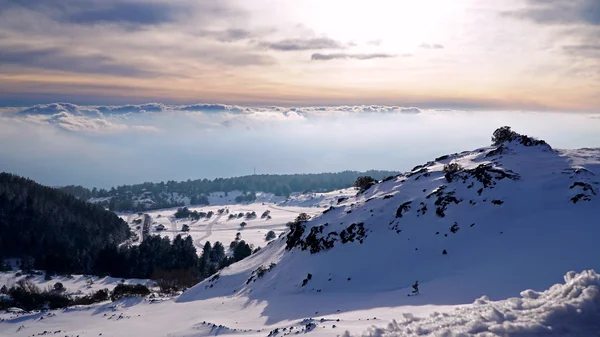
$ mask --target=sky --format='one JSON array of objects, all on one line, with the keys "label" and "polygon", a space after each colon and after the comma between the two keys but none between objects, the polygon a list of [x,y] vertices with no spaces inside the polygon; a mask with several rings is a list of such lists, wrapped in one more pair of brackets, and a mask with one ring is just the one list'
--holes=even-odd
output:
[{"label": "sky", "polygon": [[414,106],[425,108],[517,109],[570,112],[594,112],[600,104],[600,4],[598,0],[394,0],[251,0],[0,0],[0,105],[21,106],[62,101],[84,104],[125,104],[155,102],[174,104],[210,103],[295,106],[372,104]]},{"label": "sky", "polygon": [[554,148],[600,147],[600,1],[596,0],[368,0],[0,0],[0,170],[19,174],[53,186],[73,184],[101,187],[144,182],[237,176],[256,173],[299,173],[378,169],[405,171],[440,155],[487,146],[494,128],[510,124],[516,131],[547,140]]}]

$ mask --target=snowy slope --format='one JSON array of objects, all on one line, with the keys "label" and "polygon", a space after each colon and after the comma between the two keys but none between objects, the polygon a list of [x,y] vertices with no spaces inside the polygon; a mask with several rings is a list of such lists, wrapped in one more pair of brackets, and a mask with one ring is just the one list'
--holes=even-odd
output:
[{"label": "snowy slope", "polygon": [[[56,282],[62,283],[66,289],[66,294],[74,296],[85,295],[103,289],[107,289],[110,291],[120,283],[122,279],[110,277],[103,277],[80,275],[72,275],[71,277],[61,276],[55,276],[50,280],[45,280],[43,275],[21,275],[16,271],[11,272],[0,272],[0,287],[5,286],[9,288],[16,284],[19,280],[25,279],[29,280],[37,285],[41,289],[52,288]],[[125,279],[124,284],[143,284],[148,286],[152,286],[154,282],[142,279]]]},{"label": "snowy slope", "polygon": [[[324,294],[320,300],[310,295],[281,299],[288,309],[277,315],[264,315],[269,303],[249,300],[240,296],[222,297],[177,304],[172,301],[156,302],[134,298],[62,310],[27,314],[0,313],[0,336],[27,336],[54,335],[71,337],[80,336],[208,336],[280,336],[306,334],[313,336],[395,336],[500,337],[523,336],[597,337],[600,330],[600,276],[592,271],[585,271],[579,274],[573,272],[567,273],[562,282],[543,292],[524,290],[519,296],[495,302],[483,297],[468,305],[454,306],[425,305],[421,306],[383,306],[385,294],[374,294],[359,296],[362,301],[362,309],[347,310],[346,306],[351,302],[346,297]],[[312,299],[312,307],[334,305],[341,309],[334,314],[328,315],[315,311],[300,319],[294,318],[311,309],[305,306],[307,301],[297,302],[299,298]],[[281,317],[290,318],[274,320]]]},{"label": "snowy slope", "polygon": [[280,206],[290,206],[313,207],[327,207],[332,206],[337,204],[340,198],[346,198],[352,196],[356,194],[356,188],[349,188],[347,189],[339,190],[330,192],[318,193],[304,193],[306,194],[298,193],[292,194],[289,198],[277,204]]},{"label": "snowy slope", "polygon": [[[61,330],[60,335],[71,336],[279,336],[308,333],[312,336],[364,335],[369,336],[598,336],[600,317],[600,276],[589,269],[600,270],[597,242],[600,232],[600,149],[554,150],[545,145],[527,146],[515,142],[504,145],[501,150],[494,146],[439,158],[391,180],[377,184],[361,194],[344,199],[328,197],[333,208],[294,228],[250,257],[229,267],[185,292],[178,298],[160,303],[135,298],[81,308],[22,316],[0,313],[0,335],[28,336]],[[463,168],[446,178],[443,169],[448,163],[457,163]],[[419,280],[421,296],[407,297],[415,280]]]},{"label": "snowy slope", "polygon": [[[600,151],[592,149],[573,151],[556,151],[545,145],[527,147],[515,142],[503,146],[503,151],[490,147],[439,158],[394,179],[374,186],[364,193],[343,202],[328,212],[302,225],[304,231],[290,249],[286,249],[289,236],[280,238],[257,254],[222,271],[217,280],[203,282],[182,295],[179,301],[184,302],[230,294],[234,291],[258,300],[284,295],[337,293],[352,294],[367,292],[384,292],[408,288],[417,279],[425,296],[399,301],[420,304],[449,304],[468,303],[483,295],[498,299],[516,295],[524,288],[544,289],[559,281],[568,270],[600,269],[600,261],[597,257],[596,240],[599,235],[600,189]],[[443,166],[454,161],[463,167],[449,182],[444,175]],[[268,267],[273,263],[278,265],[261,278],[252,277],[259,266]],[[302,286],[309,273],[312,277]]]}]

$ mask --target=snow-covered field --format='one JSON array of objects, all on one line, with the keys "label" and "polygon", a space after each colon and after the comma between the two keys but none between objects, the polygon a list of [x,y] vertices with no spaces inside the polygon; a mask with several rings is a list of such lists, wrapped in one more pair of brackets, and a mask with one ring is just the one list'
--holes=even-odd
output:
[{"label": "snow-covered field", "polygon": [[[65,294],[74,296],[85,295],[103,289],[111,290],[120,283],[122,282],[122,279],[107,277],[100,277],[85,275],[72,275],[72,277],[60,276],[53,276],[51,280],[44,280],[44,275],[30,275],[32,276],[23,275],[17,276],[17,271],[11,272],[0,272],[0,287],[5,286],[9,288],[17,283],[20,279],[27,279],[35,283],[41,289],[52,288],[58,282],[62,283],[66,290]],[[126,279],[123,283],[130,284],[143,284],[151,287],[153,282],[148,280],[136,279]]]},{"label": "snow-covered field", "polygon": [[467,305],[416,305],[403,301],[403,291],[374,294],[359,294],[349,297],[344,294],[333,294],[294,296],[280,298],[274,297],[261,301],[239,296],[216,297],[200,301],[178,303],[173,300],[158,302],[136,298],[53,311],[24,314],[0,313],[0,336],[36,336],[40,335],[81,336],[278,336],[302,334],[314,336],[478,336],[482,337],[533,336],[589,337],[598,336],[600,329],[600,276],[591,270],[578,274],[573,272],[565,275],[563,283],[555,285],[543,292],[525,290],[518,296],[495,302],[483,297]]},{"label": "snow-covered field", "polygon": [[[146,213],[151,217],[150,235],[169,236],[172,240],[178,235],[185,237],[191,235],[200,254],[203,245],[208,241],[212,244],[219,241],[227,247],[235,238],[237,233],[241,233],[241,239],[256,247],[263,247],[268,243],[265,239],[266,234],[272,230],[279,236],[287,229],[286,224],[294,219],[301,213],[306,213],[312,216],[320,215],[325,208],[336,203],[339,198],[351,196],[357,194],[354,188],[326,193],[296,194],[287,199],[275,197],[271,194],[257,193],[257,201],[250,204],[239,204],[234,201],[236,193],[229,193],[227,197],[222,193],[213,193],[210,198],[211,206],[201,207],[188,206],[189,210],[207,213],[211,211],[215,214],[209,219],[204,218],[197,221],[190,219],[176,219],[174,215],[178,208],[150,211]],[[144,216],[137,213],[120,213],[120,217],[129,223],[131,230],[137,234],[140,240],[135,243],[141,242]],[[255,212],[257,217],[253,219],[239,218],[229,219],[229,214],[247,213],[248,212]],[[265,211],[269,212],[270,219],[260,217]],[[185,225],[189,226],[189,232],[181,231]],[[228,213],[218,214],[220,209],[225,209]],[[247,223],[243,228],[239,225],[243,222]]]},{"label": "snow-covered field", "polygon": [[[259,252],[189,289],[180,296],[160,303],[153,303],[145,299],[128,299],[81,308],[24,315],[0,314],[0,335],[31,336],[60,330],[60,336],[279,336],[302,334],[314,336],[457,336],[502,337],[527,336],[600,336],[600,276],[591,270],[600,271],[600,258],[597,247],[600,229],[600,149],[556,151],[542,145],[528,147],[512,142],[503,148],[489,147],[438,158],[407,173],[372,187],[362,194],[339,200],[335,192],[326,197],[313,197],[322,208],[309,207],[305,197],[275,205],[230,205],[230,211],[256,211],[258,219],[249,221],[246,229],[239,230],[239,218],[228,224],[225,216],[216,221],[205,239],[210,221],[190,225],[195,240],[231,241],[238,230],[249,242],[263,246]],[[316,215],[311,221],[294,226],[293,231],[264,246],[264,230],[278,228],[294,218],[301,211]],[[150,212],[153,221],[169,217],[175,210]],[[456,173],[445,175],[444,166],[450,163],[460,164]],[[420,280],[420,296],[408,296],[415,280]],[[260,213],[269,208],[274,219],[260,221]],[[334,206],[322,214],[326,205]]]}]

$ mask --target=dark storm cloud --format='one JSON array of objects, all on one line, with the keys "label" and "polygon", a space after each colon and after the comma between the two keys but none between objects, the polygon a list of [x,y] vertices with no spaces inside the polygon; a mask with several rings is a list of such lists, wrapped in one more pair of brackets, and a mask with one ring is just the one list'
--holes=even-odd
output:
[{"label": "dark storm cloud", "polygon": [[344,44],[340,42],[330,38],[323,37],[323,38],[294,39],[286,39],[274,42],[264,42],[260,43],[260,46],[273,50],[284,51],[319,50],[324,49],[341,49],[345,48]]},{"label": "dark storm cloud", "polygon": [[325,61],[339,59],[349,59],[366,60],[378,58],[391,58],[396,57],[396,55],[380,53],[364,54],[354,54],[342,53],[324,54],[316,53],[311,56],[311,60],[318,61]]},{"label": "dark storm cloud", "polygon": [[113,59],[105,55],[77,55],[69,54],[59,48],[31,49],[23,49],[7,46],[3,46],[0,50],[0,64],[5,65],[14,65],[64,71],[86,73],[107,74],[125,76],[139,76],[148,75],[150,72],[133,65],[116,64]]}]

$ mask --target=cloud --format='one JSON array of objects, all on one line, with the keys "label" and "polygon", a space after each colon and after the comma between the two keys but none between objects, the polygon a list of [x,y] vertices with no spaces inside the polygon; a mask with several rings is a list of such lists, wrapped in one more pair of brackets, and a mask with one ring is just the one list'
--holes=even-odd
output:
[{"label": "cloud", "polygon": [[251,112],[253,109],[235,105],[213,104],[195,104],[191,105],[177,106],[172,108],[175,110],[195,112],[218,113],[222,112],[235,113]]},{"label": "cloud", "polygon": [[50,104],[41,104],[23,108],[5,108],[15,112],[20,116],[50,116],[65,112],[74,116],[120,116],[130,114],[154,114],[174,112],[180,112],[203,113],[211,115],[223,114],[242,115],[259,114],[263,116],[275,116],[284,115],[293,117],[298,114],[302,115],[331,114],[342,112],[359,114],[360,113],[421,113],[417,107],[410,107],[375,105],[352,105],[330,106],[296,107],[281,107],[277,106],[259,107],[249,107],[237,105],[217,104],[206,104],[202,103],[190,105],[171,105],[159,103],[150,103],[135,105],[107,106],[99,106],[95,105],[85,106],[68,103],[52,103]]},{"label": "cloud", "polygon": [[72,132],[95,133],[111,133],[129,130],[150,131],[156,131],[159,129],[153,126],[137,125],[129,125],[126,120],[122,118],[128,114],[134,113],[141,114],[147,112],[154,112],[165,111],[164,105],[156,103],[152,103],[140,105],[110,106],[82,106],[70,103],[52,103],[36,105],[19,110],[13,115],[17,119],[38,124],[45,124],[54,126],[63,130]]},{"label": "cloud", "polygon": [[200,13],[203,19],[207,19],[234,13],[227,0],[220,1],[214,0],[193,1],[189,0],[177,1],[172,2],[155,0],[144,1],[140,0],[9,0],[2,11],[23,9],[44,14],[57,22],[87,26],[111,24],[124,26],[128,28],[140,28],[144,26],[152,26],[175,22],[183,18],[189,18],[192,13]]},{"label": "cloud", "polygon": [[44,125],[49,125],[70,132],[93,133],[113,133],[131,130],[146,131],[157,131],[162,125],[174,122],[179,123],[187,119],[197,127],[202,129],[221,127],[243,127],[247,129],[254,129],[258,127],[281,122],[301,122],[321,120],[325,118],[360,116],[369,114],[404,115],[420,114],[421,110],[415,107],[372,105],[340,106],[288,107],[271,106],[267,107],[248,107],[236,105],[214,104],[170,105],[159,103],[151,103],[136,105],[108,106],[82,106],[70,103],[53,103],[36,105],[25,108],[5,108],[12,114],[6,114],[14,119]]},{"label": "cloud", "polygon": [[149,113],[166,111],[167,110],[166,106],[160,103],[149,103],[145,104],[135,105],[111,106],[100,106],[94,107],[99,111],[106,115],[120,115],[130,113]]},{"label": "cloud", "polygon": [[[506,16],[529,21],[541,26],[546,26],[554,28],[562,28],[561,32],[564,36],[568,36],[578,41],[577,42],[559,47],[566,55],[579,58],[586,58],[592,60],[600,60],[600,45],[598,42],[598,36],[600,36],[600,1],[596,0],[525,0],[528,6],[523,9],[510,11],[502,13]],[[588,74],[592,72],[600,73],[600,64],[596,63],[581,64],[573,62],[572,68],[577,68],[579,73],[583,73]]]},{"label": "cloud", "polygon": [[123,131],[128,128],[126,125],[114,123],[102,117],[96,118],[74,115],[65,111],[64,111],[51,115],[30,115],[25,118],[24,121],[44,125],[51,125],[63,130],[73,132],[93,133],[104,132],[112,133],[113,132]]},{"label": "cloud", "polygon": [[600,1],[596,0],[527,0],[528,8],[507,12],[505,14],[516,17],[533,21],[540,24],[555,25],[559,25],[580,24],[585,25],[600,26]]},{"label": "cloud", "polygon": [[563,46],[563,50],[568,53],[573,55],[577,55],[592,58],[600,58],[600,44],[583,44],[579,45],[571,45]]},{"label": "cloud", "polygon": [[146,76],[151,73],[149,70],[143,69],[136,65],[119,64],[117,61],[104,54],[75,54],[71,51],[58,48],[52,48],[34,49],[18,46],[7,46],[5,45],[0,47],[0,63],[6,65],[14,65],[64,71],[83,73],[106,74],[125,76]]},{"label": "cloud", "polygon": [[340,42],[330,38],[324,37],[319,38],[297,39],[286,39],[274,42],[262,42],[259,44],[261,47],[279,51],[293,51],[310,50],[333,49],[343,49],[345,48],[344,44]]},{"label": "cloud", "polygon": [[150,25],[156,25],[174,21],[181,12],[181,8],[165,3],[146,3],[124,2],[111,2],[93,7],[83,8],[73,13],[65,14],[61,19],[66,22],[84,25],[90,25],[107,23],[126,24],[135,26]]},{"label": "cloud", "polygon": [[0,62],[5,70],[15,73],[23,73],[24,67],[73,73],[105,74],[122,77],[137,78],[153,75],[184,77],[188,76],[203,77],[210,65],[243,67],[247,66],[275,64],[275,59],[255,46],[230,43],[268,34],[271,30],[248,28],[249,13],[232,0],[180,0],[176,1],[158,0],[10,0],[0,1]]},{"label": "cloud", "polygon": [[425,49],[444,49],[444,46],[440,44],[432,44],[424,43],[419,46],[419,47]]},{"label": "cloud", "polygon": [[374,46],[380,46],[382,44],[382,40],[378,39],[374,40],[367,41],[367,45]]},{"label": "cloud", "polygon": [[204,37],[209,37],[221,42],[233,42],[248,39],[255,36],[255,34],[249,30],[236,28],[233,28],[224,30],[205,31],[201,31],[196,35]]},{"label": "cloud", "polygon": [[[349,59],[366,60],[380,58],[392,58],[396,57],[396,55],[381,53],[359,54],[340,53],[326,54],[316,53],[311,55],[311,60],[318,61],[325,61],[339,59]],[[402,55],[406,57],[409,55]]]},{"label": "cloud", "polygon": [[356,115],[364,113],[372,113],[393,114],[397,113],[402,114],[417,114],[421,113],[421,109],[414,107],[388,106],[379,105],[357,105],[353,106],[320,106],[312,107],[290,108],[291,111],[296,111],[307,116],[339,116]]},{"label": "cloud", "polygon": [[85,107],[76,105],[71,103],[52,103],[50,104],[41,104],[32,106],[24,109],[18,112],[19,115],[43,115],[50,116],[66,112],[72,115],[87,115],[94,114],[98,115],[99,111],[96,109],[89,109]]}]

